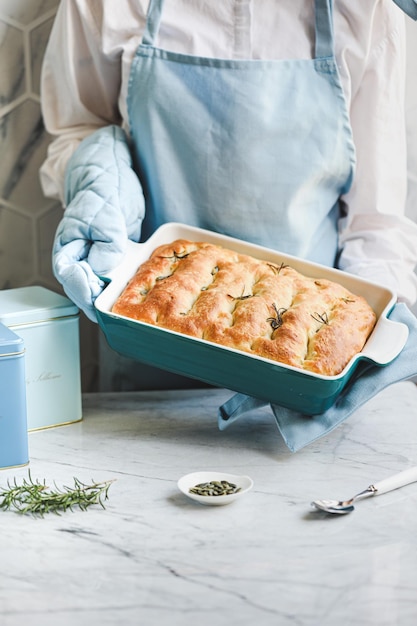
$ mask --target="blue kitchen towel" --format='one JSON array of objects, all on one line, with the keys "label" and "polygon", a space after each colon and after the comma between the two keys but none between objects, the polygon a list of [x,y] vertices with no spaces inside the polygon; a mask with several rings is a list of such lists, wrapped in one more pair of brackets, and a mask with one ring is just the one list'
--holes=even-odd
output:
[{"label": "blue kitchen towel", "polygon": [[405,12],[411,17],[415,20],[417,20],[417,0],[394,0],[395,4],[396,4]]},{"label": "blue kitchen towel", "polygon": [[[395,305],[389,317],[390,320],[406,324],[409,329],[408,339],[402,351],[392,362],[385,366],[380,366],[364,361],[359,365],[355,373],[337,399],[334,405],[321,414],[310,416],[280,406],[276,404],[270,404],[271,408],[276,420],[278,428],[289,450],[295,452],[330,432],[345,420],[356,410],[383,389],[392,384],[412,377],[417,375],[417,319],[404,303],[400,303]],[[264,401],[239,393],[233,396],[219,408],[218,421],[219,429],[223,430],[239,418],[242,414],[269,405]]]}]

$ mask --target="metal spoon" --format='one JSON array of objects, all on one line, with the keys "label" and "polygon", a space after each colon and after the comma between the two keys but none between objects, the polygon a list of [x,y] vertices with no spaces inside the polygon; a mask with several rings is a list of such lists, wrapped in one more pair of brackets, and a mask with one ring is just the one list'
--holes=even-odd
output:
[{"label": "metal spoon", "polygon": [[347,514],[354,510],[353,502],[370,496],[380,495],[417,481],[417,467],[412,467],[408,469],[376,483],[372,484],[365,489],[348,500],[344,501],[330,500],[316,500],[311,503],[315,508],[328,513],[337,514]]}]

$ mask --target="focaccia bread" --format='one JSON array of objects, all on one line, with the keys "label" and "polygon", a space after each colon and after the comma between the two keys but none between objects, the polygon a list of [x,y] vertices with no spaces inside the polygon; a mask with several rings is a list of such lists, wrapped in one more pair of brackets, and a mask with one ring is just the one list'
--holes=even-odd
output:
[{"label": "focaccia bread", "polygon": [[353,294],[340,284],[324,279],[306,277],[288,265],[272,263],[238,253],[221,246],[203,242],[193,242],[181,239],[158,247],[140,267],[113,306],[112,311],[123,316],[181,333],[323,375],[336,375],[341,372],[353,356],[361,351],[376,322],[376,315],[364,298]]}]

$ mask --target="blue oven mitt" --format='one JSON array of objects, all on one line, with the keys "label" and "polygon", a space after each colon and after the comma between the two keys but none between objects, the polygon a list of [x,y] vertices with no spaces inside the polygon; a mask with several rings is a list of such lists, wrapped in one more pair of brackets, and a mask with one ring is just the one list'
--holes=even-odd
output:
[{"label": "blue oven mitt", "polygon": [[[401,352],[392,362],[385,366],[380,366],[364,361],[359,365],[355,373],[333,405],[322,414],[308,416],[275,404],[270,405],[276,420],[278,428],[288,448],[293,452],[297,451],[333,430],[357,409],[383,389],[392,384],[412,377],[417,375],[417,320],[405,304],[400,303],[395,305],[389,317],[393,321],[401,322],[407,325],[409,329],[409,335],[405,346]],[[269,405],[264,401],[239,393],[233,396],[219,408],[218,421],[219,429],[223,430],[245,413]]]},{"label": "blue oven mitt", "polygon": [[104,283],[98,276],[106,273],[115,268],[123,259],[128,239],[138,242],[145,209],[144,197],[139,180],[132,167],[132,162],[126,136],[123,130],[116,126],[109,126],[98,130],[82,141],[70,160],[66,171],[65,192],[66,209],[57,230],[53,246],[52,263],[55,276],[70,299],[93,321],[97,321],[93,303],[104,287]]}]

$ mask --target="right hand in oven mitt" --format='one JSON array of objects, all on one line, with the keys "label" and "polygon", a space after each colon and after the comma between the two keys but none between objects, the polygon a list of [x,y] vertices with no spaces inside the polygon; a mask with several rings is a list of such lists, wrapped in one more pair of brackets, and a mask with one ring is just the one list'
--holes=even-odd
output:
[{"label": "right hand in oven mitt", "polygon": [[[390,320],[405,324],[409,330],[408,339],[403,349],[397,357],[387,365],[380,366],[364,361],[360,364],[355,373],[337,399],[334,405],[321,414],[311,416],[274,404],[270,404],[278,429],[291,452],[295,452],[330,432],[348,418],[352,413],[386,387],[394,383],[417,376],[417,319],[404,303],[395,305],[389,316]],[[245,413],[267,406],[267,402],[238,392],[219,408],[218,423],[220,431],[225,429]]]},{"label": "right hand in oven mitt", "polygon": [[123,259],[128,239],[135,241],[139,240],[145,208],[143,193],[139,180],[132,167],[132,162],[126,136],[123,130],[116,126],[109,126],[98,130],[82,141],[70,160],[66,171],[65,191],[66,209],[55,236],[52,258],[53,270],[56,278],[62,285],[67,296],[93,321],[97,321],[93,303],[104,287],[104,282],[98,277],[115,268]]}]

